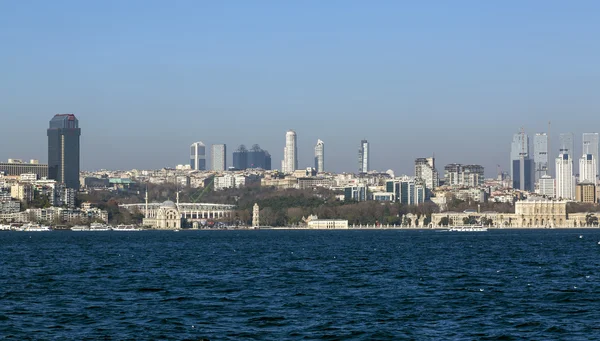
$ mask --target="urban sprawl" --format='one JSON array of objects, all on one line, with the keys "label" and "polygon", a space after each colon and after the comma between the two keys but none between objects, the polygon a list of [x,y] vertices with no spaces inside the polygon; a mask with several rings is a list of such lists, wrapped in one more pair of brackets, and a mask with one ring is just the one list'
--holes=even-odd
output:
[{"label": "urban sprawl", "polygon": [[[243,228],[279,227],[328,229],[349,228],[435,228],[459,226],[482,226],[496,228],[552,228],[597,226],[599,133],[583,133],[582,153],[575,155],[573,133],[559,133],[559,145],[551,150],[548,133],[535,133],[531,149],[529,136],[522,130],[514,134],[510,148],[510,172],[504,172],[498,167],[495,178],[484,178],[484,166],[474,164],[448,164],[438,173],[434,156],[414,159],[414,174],[396,176],[392,170],[378,172],[371,169],[369,142],[363,139],[359,144],[357,173],[336,174],[327,171],[325,141],[318,140],[314,149],[314,167],[298,168],[297,133],[291,129],[285,133],[284,157],[279,169],[272,169],[270,154],[257,145],[251,147],[239,146],[233,153],[233,165],[227,166],[227,145],[212,144],[209,150],[203,142],[191,143],[189,164],[155,170],[101,171],[80,171],[79,121],[73,114],[58,114],[51,119],[48,130],[48,164],[41,164],[36,160],[11,159],[0,164],[0,225],[2,229],[21,229],[25,226],[49,225],[56,229],[85,229],[93,226],[104,231],[111,226],[120,226],[124,229]],[[579,173],[575,174],[574,161],[579,159]],[[208,168],[207,153],[211,162]]]}]

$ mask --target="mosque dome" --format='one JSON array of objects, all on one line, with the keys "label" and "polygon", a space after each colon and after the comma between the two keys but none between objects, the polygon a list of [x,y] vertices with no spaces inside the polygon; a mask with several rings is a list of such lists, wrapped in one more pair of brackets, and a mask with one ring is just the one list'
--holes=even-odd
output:
[{"label": "mosque dome", "polygon": [[161,208],[176,208],[176,204],[172,201],[166,201],[161,204]]}]

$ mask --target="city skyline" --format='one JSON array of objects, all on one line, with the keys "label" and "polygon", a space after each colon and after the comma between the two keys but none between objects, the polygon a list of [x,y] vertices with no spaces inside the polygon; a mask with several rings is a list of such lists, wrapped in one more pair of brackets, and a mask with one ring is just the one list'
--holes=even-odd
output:
[{"label": "city skyline", "polygon": [[[513,139],[511,145],[511,160],[515,150],[515,145],[520,149],[519,144],[514,143],[522,136],[526,137],[526,147],[525,149],[527,157],[532,163],[532,172],[534,172],[537,167],[535,162],[536,154],[536,150],[535,139],[541,136],[544,136],[544,143],[546,148],[550,148],[548,141],[552,140],[552,136],[557,140],[557,144],[552,144],[557,148],[551,148],[555,150],[548,150],[546,156],[548,160],[556,158],[562,151],[571,149],[573,150],[572,154],[578,155],[588,149],[593,156],[594,150],[593,146],[594,141],[598,141],[598,133],[581,133],[582,138],[581,141],[581,149],[579,150],[575,147],[577,140],[574,133],[557,133],[548,137],[547,133],[533,133],[534,139],[534,143],[533,147],[530,146],[529,137],[530,133],[524,132],[513,133]],[[192,150],[194,145],[201,144],[205,150],[205,154],[199,159],[199,163],[203,161],[205,170],[213,170],[212,162],[208,164],[207,160],[213,158],[212,151],[212,144],[208,151],[203,142],[200,141],[192,144]],[[302,164],[298,166],[298,169],[309,167],[315,168],[315,146],[312,149],[312,163],[307,162],[306,165]],[[488,172],[484,175],[489,178],[494,178],[497,174],[497,167],[487,166]],[[233,152],[229,153],[225,152],[225,162],[227,165],[235,163],[232,161],[233,156]],[[550,167],[550,165],[554,166],[554,162],[548,162],[546,174],[553,176],[554,173]],[[512,165],[508,167],[501,166],[499,170],[510,173],[512,170]],[[157,168],[173,167],[179,164],[186,164],[186,162],[180,162],[182,163],[163,165]],[[103,168],[89,169],[81,169],[84,170],[111,169],[126,169],[122,167],[113,168],[101,167]],[[573,170],[575,175],[579,174],[579,167],[575,168],[576,165],[574,165]],[[577,164],[580,157],[572,156],[572,160],[574,160],[574,164]],[[352,173],[352,170],[341,170],[337,173]],[[565,144],[564,141],[568,141],[568,144],[573,146],[566,148],[561,146]],[[35,160],[40,160],[44,163],[44,158],[35,155]],[[401,174],[410,174],[410,170],[398,172]],[[16,158],[12,152],[6,154],[12,156],[9,158]],[[374,169],[370,168],[369,170],[376,170],[382,172],[386,170],[380,169]],[[295,148],[297,153],[298,146],[296,142],[294,142]],[[455,163],[453,159],[452,162],[442,164],[450,165]],[[476,164],[478,162],[473,162],[470,158],[468,163]],[[535,173],[535,183],[539,179]],[[443,156],[437,159],[447,159]],[[337,172],[334,170],[327,170],[331,172]],[[258,143],[253,146],[258,148]],[[135,166],[131,168],[142,168]],[[215,144],[215,146],[221,145],[223,144]],[[206,155],[207,151],[211,155]],[[364,142],[367,140],[362,140],[361,143]],[[393,168],[387,168],[395,171]],[[298,158],[296,158],[296,162],[298,162]],[[496,164],[499,166],[501,162]],[[290,130],[289,132],[296,132]],[[188,158],[188,164],[190,161]],[[265,151],[270,156],[269,153]]]}]

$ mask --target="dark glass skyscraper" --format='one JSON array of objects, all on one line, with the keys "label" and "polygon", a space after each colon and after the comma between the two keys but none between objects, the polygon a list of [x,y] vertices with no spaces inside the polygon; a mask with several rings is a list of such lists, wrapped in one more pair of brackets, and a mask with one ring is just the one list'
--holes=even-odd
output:
[{"label": "dark glass skyscraper", "polygon": [[79,181],[80,163],[80,139],[81,131],[79,127],[77,118],[72,114],[57,114],[50,120],[49,129],[47,130],[48,142],[48,178],[55,180],[60,183],[64,183],[68,188],[79,189],[80,185]]},{"label": "dark glass skyscraper", "polygon": [[259,145],[255,144],[250,150],[247,150],[245,146],[241,145],[233,154],[233,165],[235,169],[244,170],[250,168],[259,168],[267,170],[271,170],[271,155],[265,150],[261,149]]}]

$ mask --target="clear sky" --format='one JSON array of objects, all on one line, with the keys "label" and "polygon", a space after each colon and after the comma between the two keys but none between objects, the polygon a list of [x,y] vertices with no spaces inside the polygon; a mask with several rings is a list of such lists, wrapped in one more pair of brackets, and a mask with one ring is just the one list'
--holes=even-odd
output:
[{"label": "clear sky", "polygon": [[359,143],[364,137],[371,143],[371,168],[412,174],[414,158],[435,154],[439,169],[451,162],[483,164],[491,177],[498,163],[507,171],[512,134],[522,127],[529,133],[546,130],[550,119],[553,132],[574,131],[576,151],[581,149],[581,132],[600,131],[600,1],[353,1],[349,0],[281,1],[149,1],[63,1],[0,1],[0,159],[14,158],[46,160],[46,132],[48,122],[55,113],[74,113],[80,119],[83,169],[159,168],[187,162],[191,142],[227,143],[229,155],[240,144],[258,143],[272,154],[274,167],[280,167],[287,128],[297,130],[300,168],[313,165],[314,147],[319,137],[326,143],[326,170],[356,172]]}]

